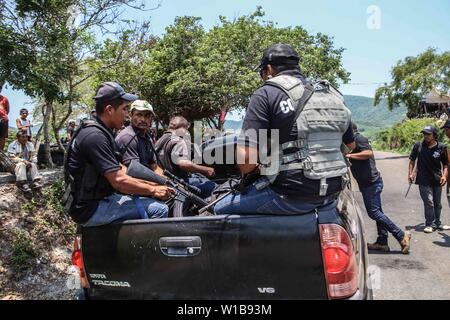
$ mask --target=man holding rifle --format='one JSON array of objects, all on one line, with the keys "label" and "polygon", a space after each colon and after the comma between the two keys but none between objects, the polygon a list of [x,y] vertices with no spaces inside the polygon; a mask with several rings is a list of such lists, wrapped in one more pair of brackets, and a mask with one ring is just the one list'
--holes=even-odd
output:
[{"label": "man holding rifle", "polygon": [[97,117],[93,120],[85,121],[75,133],[68,150],[67,158],[65,162],[66,192],[64,199],[65,205],[67,210],[75,222],[86,227],[103,225],[118,221],[134,219],[156,218],[167,217],[168,213],[168,206],[159,200],[164,201],[174,194],[174,190],[166,186],[134,178],[126,174],[126,168],[120,164],[121,156],[117,145],[112,134],[112,130],[121,128],[128,113],[128,105],[138,99],[135,95],[126,93],[120,85],[114,82],[106,82],[100,85],[95,98]]}]

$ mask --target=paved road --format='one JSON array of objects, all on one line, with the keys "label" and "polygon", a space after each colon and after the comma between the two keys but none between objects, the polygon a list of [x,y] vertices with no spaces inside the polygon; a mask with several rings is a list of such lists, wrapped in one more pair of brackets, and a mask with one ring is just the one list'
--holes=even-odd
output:
[{"label": "paved road", "polygon": [[[382,174],[385,186],[382,195],[383,208],[385,213],[398,225],[403,229],[409,230],[412,234],[412,245],[410,255],[402,255],[397,241],[390,235],[389,242],[391,253],[369,253],[369,261],[372,266],[376,266],[373,270],[379,269],[380,288],[374,290],[374,298],[383,300],[400,299],[450,299],[450,231],[441,232],[437,231],[432,234],[423,233],[424,223],[423,204],[421,200],[417,186],[413,186],[406,201],[404,197],[408,186],[406,177],[409,160],[396,154],[381,152],[376,152],[377,165]],[[366,235],[366,240],[373,243],[376,239],[376,227],[373,221],[365,215]],[[450,225],[450,210],[444,191],[442,201],[443,207],[441,219],[444,224]],[[365,209],[360,192],[356,191],[355,196],[364,213]]]}]

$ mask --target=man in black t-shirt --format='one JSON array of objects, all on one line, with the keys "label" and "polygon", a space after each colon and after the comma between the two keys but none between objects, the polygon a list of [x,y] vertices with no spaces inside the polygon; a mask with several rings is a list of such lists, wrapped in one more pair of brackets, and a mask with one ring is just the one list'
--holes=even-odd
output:
[{"label": "man in black t-shirt", "polygon": [[131,124],[119,133],[116,138],[116,141],[121,151],[123,157],[122,162],[127,167],[133,160],[137,160],[144,165],[161,175],[163,174],[162,169],[158,167],[152,139],[150,135],[150,130],[155,113],[149,102],[142,100],[137,100],[131,104],[130,113],[131,111]]},{"label": "man in black t-shirt", "polygon": [[95,98],[97,116],[94,121],[90,120],[84,122],[75,133],[68,150],[67,161],[65,165],[66,180],[70,185],[70,197],[66,201],[66,207],[74,221],[83,226],[97,226],[125,220],[167,217],[168,213],[168,208],[166,204],[157,200],[166,200],[174,193],[172,189],[142,180],[132,178],[126,174],[126,168],[119,163],[120,154],[111,130],[121,128],[128,113],[128,104],[138,98],[136,96],[126,93],[119,84],[112,82],[106,82],[100,85]]},{"label": "man in black t-shirt", "polygon": [[352,123],[353,130],[355,135],[356,148],[350,153],[346,155],[352,164],[351,169],[353,176],[357,182],[360,190],[362,194],[366,210],[370,218],[376,221],[378,236],[377,241],[372,244],[368,244],[368,249],[387,252],[391,250],[388,245],[388,231],[392,234],[400,244],[403,254],[409,253],[411,235],[408,231],[404,232],[387,217],[383,211],[381,201],[381,193],[383,189],[383,182],[381,175],[376,166],[374,155],[368,139],[358,132],[357,125]]},{"label": "man in black t-shirt", "polygon": [[[424,233],[431,233],[435,230],[448,230],[449,226],[442,226],[440,219],[442,207],[441,203],[442,187],[447,183],[448,167],[449,162],[447,152],[447,147],[443,144],[439,143],[437,139],[437,130],[431,126],[426,126],[421,132],[424,136],[424,140],[415,144],[409,157],[410,160],[408,178],[409,183],[415,182],[419,187],[421,197],[424,203],[425,223]],[[417,168],[416,173],[414,170],[417,159]]]},{"label": "man in black t-shirt", "polygon": [[[302,166],[309,168],[308,157],[304,157],[305,147],[311,148],[310,156],[321,152],[314,149],[316,143],[312,142],[307,146],[299,142],[299,131],[308,132],[297,125],[297,111],[301,109],[300,104],[304,105],[309,98],[305,98],[308,91],[314,92],[311,83],[306,80],[299,67],[299,57],[293,48],[285,44],[277,44],[270,47],[264,52],[259,69],[261,77],[266,83],[253,93],[248,106],[242,128],[243,134],[239,140],[236,152],[238,167],[243,175],[254,173],[260,170],[261,156],[265,146],[272,145],[267,140],[272,139],[276,140],[276,133],[280,138],[274,142],[280,146],[288,146],[292,143],[292,148],[286,147],[286,152],[290,152],[285,159],[292,157],[292,161],[283,162],[286,166],[293,169],[279,170],[274,181],[270,181],[269,174],[265,176],[246,188],[245,193],[229,195],[215,206],[215,214],[252,213],[305,213],[320,207],[326,210],[334,210],[336,205],[335,200],[345,184],[342,176],[334,176],[326,179],[326,183],[320,179],[308,178]],[[333,122],[328,118],[323,120],[325,130],[318,134],[310,130],[312,136],[316,136],[316,142],[326,144],[327,142],[321,141],[327,134],[339,136],[339,141],[333,141],[332,151],[338,150],[335,154],[335,162],[343,163],[345,168],[345,162],[340,150],[341,143],[346,144],[351,150],[354,146],[354,138],[350,123],[350,112],[346,109],[341,108],[338,112],[342,112],[342,129],[339,125],[327,126],[328,122]],[[301,87],[302,99],[293,101],[286,91],[281,88],[271,84],[268,80],[277,78],[284,79]],[[339,127],[339,132],[330,128]],[[249,137],[253,131],[255,137]],[[330,103],[330,108],[337,105]],[[269,136],[264,136],[266,132]],[[332,101],[337,104],[336,100]]]},{"label": "man in black t-shirt", "polygon": [[190,124],[187,119],[181,116],[175,116],[170,119],[168,130],[156,143],[156,150],[159,161],[163,168],[179,178],[183,179],[189,184],[196,187],[201,191],[200,196],[205,199],[210,196],[217,186],[214,182],[209,179],[214,177],[215,173],[214,168],[194,163],[191,159],[191,138],[189,131]]}]

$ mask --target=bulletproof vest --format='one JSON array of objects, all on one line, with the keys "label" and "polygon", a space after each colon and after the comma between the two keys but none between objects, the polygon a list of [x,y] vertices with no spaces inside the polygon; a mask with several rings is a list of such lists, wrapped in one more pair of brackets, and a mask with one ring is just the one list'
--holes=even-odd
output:
[{"label": "bulletproof vest", "polygon": [[314,84],[303,83],[301,79],[285,75],[281,75],[266,81],[266,85],[274,86],[284,91],[289,97],[287,104],[296,111],[296,122],[293,129],[297,130],[297,140],[289,141],[279,146],[277,150],[272,150],[271,162],[278,161],[278,170],[274,172],[261,171],[267,176],[272,184],[280,171],[303,170],[304,176],[309,179],[321,181],[319,197],[327,194],[328,185],[326,181],[329,178],[341,177],[347,180],[348,168],[347,163],[341,151],[342,137],[349,127],[351,119],[351,113],[345,105],[343,95],[327,81],[320,81]]},{"label": "bulletproof vest", "polygon": [[94,120],[85,120],[75,132],[67,151],[64,163],[64,173],[66,188],[66,192],[63,201],[65,204],[66,211],[72,215],[72,206],[80,202],[87,202],[97,200],[101,200],[109,196],[115,192],[111,185],[107,180],[92,163],[86,161],[84,169],[72,176],[68,169],[68,160],[72,154],[73,150],[73,144],[81,131],[82,130],[89,127],[95,127],[104,133],[110,141],[113,148],[116,159],[120,162],[120,153],[113,136],[111,132]]},{"label": "bulletproof vest", "polygon": [[188,173],[180,169],[177,165],[173,163],[171,159],[172,151],[175,145],[176,145],[176,141],[171,138],[175,135],[171,132],[167,132],[156,142],[156,151],[159,162],[163,167],[163,169],[168,171],[178,177],[182,179],[187,180],[189,176]]}]

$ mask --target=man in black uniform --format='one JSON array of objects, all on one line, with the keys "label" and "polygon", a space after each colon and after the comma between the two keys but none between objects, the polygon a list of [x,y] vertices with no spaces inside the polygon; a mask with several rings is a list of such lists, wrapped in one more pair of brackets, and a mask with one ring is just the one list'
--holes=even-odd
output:
[{"label": "man in black uniform", "polygon": [[[112,130],[121,128],[128,113],[128,104],[137,99],[137,96],[126,93],[119,84],[112,82],[105,82],[99,88],[95,97],[97,118],[93,121],[85,121],[74,135],[69,148],[65,167],[66,173],[66,178],[70,184],[70,196],[66,203],[66,207],[74,221],[83,226],[96,226],[124,220],[168,217],[168,208],[166,204],[157,200],[166,200],[174,193],[172,189],[149,182],[133,178],[126,174],[126,168],[119,163],[120,153],[113,136]],[[69,194],[68,189],[65,194]]]},{"label": "man in black uniform", "polygon": [[[442,225],[440,219],[442,207],[441,201],[442,191],[442,187],[447,183],[448,169],[449,162],[446,145],[438,142],[438,137],[437,130],[431,126],[426,126],[421,132],[424,137],[423,141],[420,141],[415,144],[409,158],[410,160],[408,178],[409,184],[415,182],[419,187],[421,197],[424,203],[425,223],[424,233],[431,233],[435,230],[446,230],[450,229],[448,226]],[[416,161],[417,159],[417,172],[414,171]]]},{"label": "man in black uniform", "polygon": [[[215,207],[215,214],[252,213],[302,213],[311,211],[317,208],[321,210],[335,210],[337,196],[345,185],[344,177],[348,171],[345,159],[340,150],[342,143],[353,149],[354,139],[350,121],[350,112],[344,105],[342,95],[327,82],[320,82],[314,89],[299,70],[299,55],[287,44],[278,44],[270,47],[265,51],[259,68],[260,74],[265,84],[252,95],[242,127],[243,134],[239,140],[236,155],[241,173],[245,175],[265,168],[257,164],[266,151],[258,153],[258,149],[265,143],[262,130],[268,130],[273,140],[278,132],[281,155],[272,153],[270,162],[274,162],[280,156],[280,168],[276,174],[267,174],[247,188],[244,193],[231,195],[219,202]],[[257,135],[247,134],[251,129]],[[314,121],[308,122],[307,115]],[[321,168],[320,172],[315,168]]]},{"label": "man in black uniform", "polygon": [[383,211],[381,201],[381,193],[383,189],[383,180],[380,173],[377,169],[374,154],[367,138],[360,134],[356,124],[352,122],[352,125],[355,136],[356,147],[352,153],[346,155],[352,164],[351,171],[357,183],[362,194],[366,210],[370,218],[376,221],[378,236],[377,241],[372,244],[368,244],[368,249],[386,252],[390,251],[388,244],[388,231],[393,235],[400,244],[403,254],[409,253],[411,235],[408,231],[404,232],[387,217]]}]

